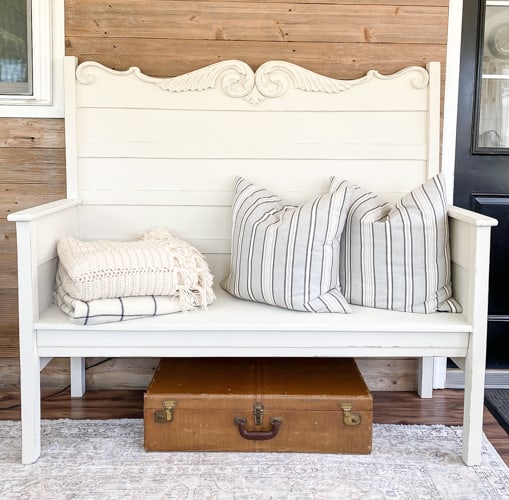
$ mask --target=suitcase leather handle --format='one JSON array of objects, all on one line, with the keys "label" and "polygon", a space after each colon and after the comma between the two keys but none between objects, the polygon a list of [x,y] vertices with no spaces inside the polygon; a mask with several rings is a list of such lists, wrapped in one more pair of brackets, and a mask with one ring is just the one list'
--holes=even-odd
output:
[{"label": "suitcase leather handle", "polygon": [[275,418],[271,420],[271,429],[267,431],[250,431],[246,429],[246,419],[240,418],[235,418],[234,422],[238,427],[239,433],[244,439],[251,440],[268,440],[272,439],[276,437],[282,424],[282,420]]}]

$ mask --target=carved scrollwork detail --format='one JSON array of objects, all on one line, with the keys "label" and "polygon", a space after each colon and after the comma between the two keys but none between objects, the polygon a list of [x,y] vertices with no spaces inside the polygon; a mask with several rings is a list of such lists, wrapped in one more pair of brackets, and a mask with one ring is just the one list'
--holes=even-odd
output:
[{"label": "carved scrollwork detail", "polygon": [[201,91],[219,86],[225,94],[233,98],[242,98],[253,105],[257,105],[267,98],[275,98],[285,95],[290,88],[297,89],[308,92],[318,92],[332,94],[345,91],[374,79],[386,80],[398,78],[406,74],[411,74],[410,85],[417,89],[425,88],[429,83],[429,73],[423,68],[415,66],[405,68],[391,75],[384,75],[375,70],[371,70],[363,77],[352,80],[340,80],[324,76],[291,63],[282,61],[269,61],[263,64],[254,72],[245,62],[237,60],[228,60],[219,62],[176,77],[166,78],[157,78],[143,74],[137,66],[124,71],[113,70],[96,62],[83,62],[76,70],[76,79],[80,84],[91,85],[95,80],[98,69],[116,76],[127,76],[132,75],[139,80],[156,85],[162,90],[170,92]]},{"label": "carved scrollwork detail", "polygon": [[139,80],[151,83],[153,83],[160,80],[159,79],[146,75],[137,67],[131,67],[128,69],[123,71],[115,70],[93,61],[86,61],[79,65],[76,70],[76,80],[83,85],[89,85],[95,83],[96,74],[98,69],[110,74],[117,76],[126,76],[133,75]]},{"label": "carved scrollwork detail", "polygon": [[339,93],[352,87],[350,84],[344,81],[326,77],[291,63],[280,61],[269,61],[260,66],[256,72],[255,76],[256,80],[256,87],[262,96],[273,98],[285,95],[289,88],[293,88],[309,92]]},{"label": "carved scrollwork detail", "polygon": [[429,83],[429,73],[423,68],[414,66],[405,68],[391,75],[384,75],[375,70],[371,70],[363,77],[352,80],[340,80],[324,76],[291,63],[280,61],[269,61],[260,66],[255,74],[255,86],[253,90],[253,94],[257,91],[257,100],[253,104],[260,102],[264,98],[273,98],[282,96],[291,88],[297,89],[308,92],[317,92],[333,94],[349,90],[355,86],[362,85],[374,78],[382,80],[396,79],[406,74],[412,74],[413,78],[409,82],[413,88],[420,89],[425,88]]},{"label": "carved scrollwork detail", "polygon": [[358,80],[359,82],[366,81],[372,78],[384,80],[394,79],[409,73],[413,73],[414,77],[410,80],[410,84],[413,88],[417,89],[421,89],[427,87],[429,83],[429,76],[428,72],[424,68],[415,66],[411,66],[403,69],[393,74],[388,75],[384,75],[375,70],[369,70],[366,76]]},{"label": "carved scrollwork detail", "polygon": [[162,80],[157,84],[162,90],[174,92],[195,91],[206,90],[220,85],[224,93],[230,97],[239,98],[247,96],[252,90],[255,84],[254,74],[252,69],[245,63],[241,61],[232,60],[219,62],[183,75]]}]

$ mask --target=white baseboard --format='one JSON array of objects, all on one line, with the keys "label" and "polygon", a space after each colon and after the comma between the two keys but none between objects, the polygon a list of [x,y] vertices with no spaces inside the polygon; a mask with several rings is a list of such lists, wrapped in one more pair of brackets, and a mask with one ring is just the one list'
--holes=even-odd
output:
[{"label": "white baseboard", "polygon": [[[490,370],[486,370],[485,388],[509,388],[509,370],[496,369]],[[464,388],[464,372],[458,369],[451,368],[447,370],[445,385],[445,388]]]}]

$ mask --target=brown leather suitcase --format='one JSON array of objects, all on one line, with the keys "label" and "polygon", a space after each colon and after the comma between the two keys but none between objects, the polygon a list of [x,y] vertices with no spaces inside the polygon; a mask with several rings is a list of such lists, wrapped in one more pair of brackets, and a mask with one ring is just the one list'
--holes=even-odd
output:
[{"label": "brown leather suitcase", "polygon": [[144,447],[149,451],[228,451],[370,453],[372,440],[372,397],[353,359],[309,358],[304,359],[268,358],[257,359],[235,358],[166,358],[161,361],[144,396]]}]

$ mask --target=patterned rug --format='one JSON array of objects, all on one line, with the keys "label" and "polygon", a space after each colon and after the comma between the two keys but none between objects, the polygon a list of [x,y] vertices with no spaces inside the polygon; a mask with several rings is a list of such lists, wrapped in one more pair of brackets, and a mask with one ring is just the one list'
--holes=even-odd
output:
[{"label": "patterned rug", "polygon": [[288,500],[355,499],[455,500],[509,499],[509,470],[488,441],[484,438],[481,466],[465,467],[461,461],[461,428],[437,426],[374,425],[373,452],[368,455],[226,453],[148,453],[143,450],[143,421],[139,419],[116,420],[43,420],[42,456],[34,465],[20,465],[20,423],[15,421],[0,421],[0,496],[1,500],[20,499],[138,499]]},{"label": "patterned rug", "polygon": [[509,435],[509,389],[485,389],[485,404],[486,406],[498,422],[505,430]]}]

